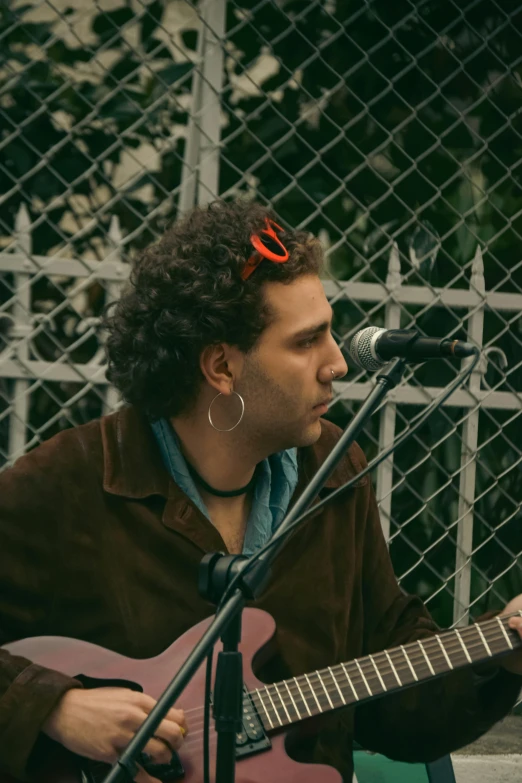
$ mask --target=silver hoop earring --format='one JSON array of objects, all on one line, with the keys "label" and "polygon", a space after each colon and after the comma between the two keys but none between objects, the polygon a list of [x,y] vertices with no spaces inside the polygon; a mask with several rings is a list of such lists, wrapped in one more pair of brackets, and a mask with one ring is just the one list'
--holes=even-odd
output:
[{"label": "silver hoop earring", "polygon": [[232,394],[236,394],[239,398],[241,402],[242,408],[241,415],[238,422],[232,427],[228,429],[222,429],[218,428],[214,425],[212,421],[210,412],[212,405],[217,398],[223,394],[221,393],[215,396],[210,404],[208,411],[208,418],[211,425],[215,430],[222,432],[228,432],[236,428],[240,423],[243,417],[245,409],[244,401],[241,395],[233,390]]}]

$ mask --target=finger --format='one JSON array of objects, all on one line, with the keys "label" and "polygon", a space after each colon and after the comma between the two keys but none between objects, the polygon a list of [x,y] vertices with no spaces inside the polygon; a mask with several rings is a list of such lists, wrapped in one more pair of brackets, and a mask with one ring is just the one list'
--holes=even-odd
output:
[{"label": "finger", "polygon": [[187,726],[184,710],[176,708],[171,708],[166,715],[166,719],[170,720],[178,724],[183,727],[186,733],[188,729]]},{"label": "finger", "polygon": [[[186,732],[187,728],[184,710],[172,706],[166,714],[166,719],[170,720],[183,726]],[[139,706],[148,714],[150,713],[157,703],[153,698],[146,694],[140,693]]]},{"label": "finger", "polygon": [[[150,713],[157,703],[155,699],[147,694],[143,693],[136,693],[136,703],[140,708],[144,710],[147,715]],[[181,725],[187,732],[187,727],[184,710],[176,707],[171,707],[166,715],[166,718]]]},{"label": "finger", "polygon": [[147,714],[153,709],[157,702],[154,698],[147,694],[142,692],[135,692],[136,702],[140,707],[144,709]]},{"label": "finger", "polygon": [[134,779],[135,783],[162,783],[158,778],[152,777],[138,764],[138,773]]},{"label": "finger", "polygon": [[144,751],[149,754],[153,763],[158,764],[169,764],[172,757],[173,750],[168,742],[166,742],[161,738],[153,736],[145,746]]},{"label": "finger", "polygon": [[509,627],[518,632],[522,639],[522,617],[516,616],[509,618],[508,623]]},{"label": "finger", "polygon": [[178,724],[172,721],[164,720],[155,731],[155,736],[161,739],[169,745],[172,751],[179,749],[183,743],[185,729]]},{"label": "finger", "polygon": [[[166,715],[166,719],[167,719],[182,726],[183,730],[182,735],[186,734],[188,730],[184,710],[177,708],[170,708]],[[147,715],[152,711],[157,702],[153,698],[146,694],[140,692],[138,703],[140,708],[144,710]]]}]

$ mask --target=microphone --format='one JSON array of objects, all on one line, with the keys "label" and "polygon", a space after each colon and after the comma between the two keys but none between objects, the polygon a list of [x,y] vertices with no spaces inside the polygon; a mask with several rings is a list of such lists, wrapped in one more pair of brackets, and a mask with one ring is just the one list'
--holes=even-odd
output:
[{"label": "microphone", "polygon": [[429,359],[446,357],[463,358],[476,354],[477,348],[471,344],[463,341],[444,338],[425,337],[412,329],[387,329],[375,326],[371,326],[358,331],[352,338],[348,352],[353,361],[362,368],[369,371],[375,371],[381,368],[390,360],[395,357],[402,357],[412,362],[422,362]]}]

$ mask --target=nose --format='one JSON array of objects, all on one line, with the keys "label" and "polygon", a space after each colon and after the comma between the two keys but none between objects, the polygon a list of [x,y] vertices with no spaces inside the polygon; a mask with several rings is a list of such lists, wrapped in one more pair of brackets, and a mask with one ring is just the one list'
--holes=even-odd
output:
[{"label": "nose", "polygon": [[348,366],[346,361],[343,352],[336,343],[337,351],[338,355],[336,360],[332,367],[335,373],[335,379],[337,380],[345,376],[348,372]]},{"label": "nose", "polygon": [[[335,347],[335,352],[328,362],[327,367],[323,372],[324,382],[331,383],[335,376],[335,380],[338,380],[343,377],[348,373],[348,366],[342,351],[332,337]],[[332,373],[333,370],[334,376]]]}]

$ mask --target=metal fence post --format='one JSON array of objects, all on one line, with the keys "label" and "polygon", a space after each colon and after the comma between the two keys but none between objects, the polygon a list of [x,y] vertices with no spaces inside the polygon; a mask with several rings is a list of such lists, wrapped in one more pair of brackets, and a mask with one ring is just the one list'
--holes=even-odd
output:
[{"label": "metal fence post", "polygon": [[[72,426],[96,410],[108,413],[120,404],[116,390],[107,388],[104,359],[106,336],[85,292],[100,284],[103,303],[117,298],[130,269],[126,252],[159,237],[176,203],[178,216],[226,191],[225,197],[250,196],[267,203],[288,223],[329,235],[334,274],[322,284],[333,305],[346,296],[350,317],[339,336],[343,344],[377,312],[387,328],[416,324],[430,308],[441,313],[441,333],[460,324],[478,346],[495,330],[490,350],[522,349],[518,317],[522,310],[522,285],[515,256],[505,263],[502,248],[514,227],[510,197],[514,172],[494,141],[501,133],[508,158],[516,96],[507,94],[501,111],[491,112],[482,98],[509,79],[520,55],[516,43],[517,8],[505,10],[501,38],[505,56],[499,62],[495,4],[476,0],[482,12],[461,22],[470,33],[452,38],[453,17],[436,29],[412,7],[379,25],[357,5],[346,14],[340,3],[289,3],[277,0],[243,4],[216,0],[195,2],[85,3],[71,14],[51,3],[14,4],[3,48],[18,66],[0,74],[3,95],[0,114],[8,131],[0,138],[0,155],[7,179],[0,203],[25,201],[14,227],[8,213],[0,223],[0,334],[7,333],[0,357],[0,469],[53,432],[63,410]],[[465,623],[470,602],[508,590],[506,577],[521,555],[510,527],[501,532],[520,511],[504,488],[504,475],[513,484],[522,455],[516,429],[522,420],[522,365],[501,366],[487,387],[484,366],[446,401],[438,415],[451,432],[441,438],[452,451],[451,467],[440,460],[437,451],[416,437],[410,455],[398,452],[376,470],[376,490],[385,538],[407,548],[410,555],[394,557],[397,575],[426,599],[451,591],[450,617],[445,600],[439,606],[448,622]],[[411,407],[422,409],[441,392],[442,373],[427,371],[428,386],[416,382],[416,370],[388,396],[376,420],[380,449],[392,441]],[[447,128],[457,127],[481,105],[492,130],[478,152],[471,136],[456,155],[452,136],[429,121],[441,111],[438,89],[420,94],[411,78],[412,68],[421,69],[428,85],[444,87]],[[470,288],[460,281],[464,265],[467,276],[478,223],[486,230],[493,285],[486,292],[478,250]],[[334,382],[336,398],[358,404],[367,397],[373,382],[366,375]],[[493,565],[480,596],[474,586],[484,554],[495,536],[512,565]],[[475,53],[478,39],[487,83],[468,74],[474,87],[466,94],[454,86],[455,75]],[[483,496],[492,502],[498,494],[499,513],[484,541],[472,535]],[[49,82],[49,95],[34,90],[34,61],[41,62]],[[475,448],[493,480],[475,490]],[[116,217],[106,240],[107,220],[116,213],[134,229],[122,239]],[[354,21],[368,34],[366,47],[353,49]],[[426,469],[441,479],[423,491],[417,477]],[[401,271],[396,242],[415,251]],[[446,505],[447,489],[460,483],[460,501]],[[72,67],[67,51],[81,45],[81,64]],[[38,140],[41,129],[53,127],[43,155]],[[421,34],[422,57],[404,56]],[[436,254],[433,241],[442,231],[447,254]],[[489,161],[498,162],[507,175],[497,182]],[[112,6],[133,6],[114,23]],[[76,116],[76,87],[88,111]],[[423,524],[431,542],[408,533]],[[399,115],[390,98],[402,95]],[[55,103],[65,79],[71,87]],[[456,446],[455,419],[464,444]],[[46,28],[58,45],[51,52]],[[369,81],[362,97],[354,88]],[[177,181],[182,138],[181,183]],[[54,345],[49,357],[38,348]],[[345,64],[345,47],[354,51]],[[451,37],[451,65],[446,58]]]},{"label": "metal fence post", "polygon": [[[391,514],[393,478],[393,452],[388,458],[378,466],[376,477],[376,495],[379,503],[381,523],[385,540],[389,541]],[[386,288],[392,295],[387,301],[385,309],[385,327],[389,329],[400,328],[400,321],[401,309],[397,300],[393,298],[393,292],[400,288],[402,283],[400,259],[397,243],[394,242],[391,248],[386,283]],[[379,453],[395,439],[396,413],[396,404],[387,399],[380,413],[379,438]]]},{"label": "metal fence post", "polygon": [[198,43],[198,61],[200,65],[193,77],[192,94],[192,109],[188,126],[179,203],[179,213],[183,214],[196,204],[196,194],[198,204],[207,204],[219,195],[220,121],[221,117],[220,100],[223,85],[224,61],[223,39],[225,34],[226,0],[208,0],[202,4],[200,33]]},{"label": "metal fence post", "polygon": [[[114,248],[106,259],[115,264],[116,271],[120,270],[122,277],[122,281],[118,282],[111,280],[107,281],[106,286],[105,304],[107,305],[119,299],[124,279],[125,271],[121,256],[122,235],[118,215],[113,215],[109,226],[108,237]],[[121,399],[118,390],[108,383],[105,390],[103,408],[103,415],[113,412],[117,407]]]},{"label": "metal fence post", "polygon": [[226,9],[226,0],[208,0],[203,6],[204,25],[202,32],[205,40],[201,92],[201,130],[198,193],[198,204],[207,204],[219,195],[219,171],[221,120],[220,96],[223,88],[224,57],[223,42],[225,31]]},{"label": "metal fence post", "polygon": [[[473,550],[473,524],[476,470],[476,454],[478,439],[479,415],[479,398],[475,393],[480,391],[483,365],[480,361],[468,380],[468,387],[471,393],[475,395],[477,402],[465,419],[462,432],[461,465],[459,488],[458,519],[455,578],[455,592],[453,621],[455,625],[467,625],[469,621],[469,613],[471,586],[471,561]],[[467,339],[481,348],[483,341],[484,301],[473,310],[468,322]],[[482,252],[478,245],[473,261],[470,288],[481,295],[485,295],[485,284]]]},{"label": "metal fence post", "polygon": [[182,215],[190,210],[196,204],[196,190],[198,174],[198,164],[200,153],[200,131],[197,114],[201,105],[202,65],[204,61],[205,45],[205,39],[203,22],[201,21],[198,37],[197,60],[199,67],[195,69],[192,79],[192,98],[190,114],[187,126],[178,208],[178,213]]},{"label": "metal fence post", "polygon": [[[24,365],[30,357],[28,339],[31,332],[31,298],[30,273],[24,272],[14,272],[13,277],[14,283],[13,287],[14,301],[12,313],[14,321],[13,338],[16,342],[16,356]],[[29,407],[28,390],[30,381],[18,379],[13,382],[12,387],[11,413],[9,422],[8,461],[11,465],[23,453],[25,449]],[[21,264],[22,268],[31,268],[30,258],[32,251],[31,222],[27,207],[22,203],[17,214],[15,222],[16,246],[17,251],[24,254],[26,258]]]}]

